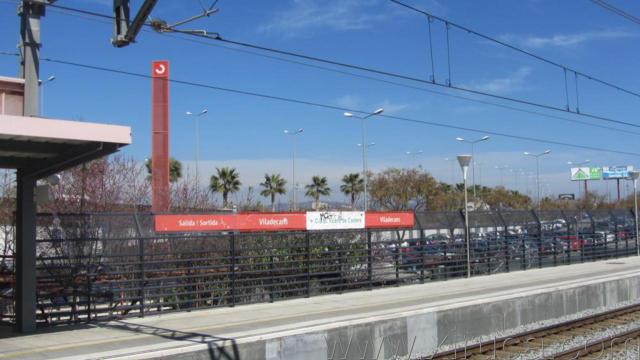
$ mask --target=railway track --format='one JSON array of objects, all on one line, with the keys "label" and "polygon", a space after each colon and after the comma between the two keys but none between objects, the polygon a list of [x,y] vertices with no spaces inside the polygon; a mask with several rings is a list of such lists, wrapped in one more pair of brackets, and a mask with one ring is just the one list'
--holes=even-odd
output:
[{"label": "railway track", "polygon": [[[617,309],[520,333],[438,353],[423,359],[455,360],[464,359],[516,359],[528,354],[527,358],[562,359],[590,358],[597,359],[612,359],[604,354],[623,354],[629,351],[638,349],[640,337],[640,304],[635,304]],[[638,322],[637,327],[631,330],[617,331],[614,337],[610,333],[611,329]],[[588,341],[577,344],[574,339],[583,337]],[[602,334],[597,340],[593,340],[595,334]]]}]

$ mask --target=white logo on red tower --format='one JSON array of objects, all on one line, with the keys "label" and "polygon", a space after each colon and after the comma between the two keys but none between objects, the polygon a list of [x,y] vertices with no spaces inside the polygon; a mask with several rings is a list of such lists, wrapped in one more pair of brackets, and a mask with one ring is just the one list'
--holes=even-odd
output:
[{"label": "white logo on red tower", "polygon": [[155,77],[164,77],[164,78],[168,77],[169,71],[169,65],[168,61],[153,61],[152,64],[152,76]]}]

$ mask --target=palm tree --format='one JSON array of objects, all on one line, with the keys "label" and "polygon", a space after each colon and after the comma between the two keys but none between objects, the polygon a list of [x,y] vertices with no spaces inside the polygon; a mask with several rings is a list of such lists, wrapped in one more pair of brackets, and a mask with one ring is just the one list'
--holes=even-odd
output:
[{"label": "palm tree", "polygon": [[306,191],[305,195],[314,199],[315,204],[315,208],[318,209],[320,196],[327,196],[331,194],[331,190],[328,186],[328,182],[326,177],[314,176],[312,178],[312,183],[305,186]]},{"label": "palm tree", "polygon": [[239,179],[239,175],[235,168],[224,167],[222,168],[216,168],[216,175],[212,175],[210,181],[210,187],[211,191],[215,193],[218,192],[222,193],[223,201],[223,207],[226,208],[228,207],[228,197],[229,193],[233,193],[239,191],[241,184]]},{"label": "palm tree", "polygon": [[[182,165],[179,161],[174,158],[170,158],[169,169],[169,178],[171,183],[177,182],[182,176]],[[150,158],[145,160],[145,164],[150,178],[152,170],[152,163]]]},{"label": "palm tree", "polygon": [[285,194],[286,192],[285,186],[287,182],[278,174],[265,174],[265,181],[259,184],[264,188],[260,194],[265,197],[270,197],[271,201],[272,211],[276,212],[275,211],[275,203],[276,195],[281,194]]},{"label": "palm tree", "polygon": [[352,209],[355,209],[355,202],[358,194],[364,191],[364,179],[360,177],[360,173],[349,173],[351,174],[344,175],[342,179],[343,184],[341,185],[340,189],[345,195],[350,196],[351,200],[351,205]]}]

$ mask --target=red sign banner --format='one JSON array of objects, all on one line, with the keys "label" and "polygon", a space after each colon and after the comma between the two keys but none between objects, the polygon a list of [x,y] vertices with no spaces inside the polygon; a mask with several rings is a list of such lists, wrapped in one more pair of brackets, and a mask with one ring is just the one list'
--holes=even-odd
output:
[{"label": "red sign banner", "polygon": [[306,230],[306,217],[304,213],[249,213],[247,214],[219,214],[203,215],[199,214],[189,215],[159,215],[155,216],[155,232],[193,232],[226,231],[255,232]]},{"label": "red sign banner", "polygon": [[414,225],[414,214],[411,212],[367,212],[365,215],[365,228],[412,228]]},{"label": "red sign banner", "polygon": [[[308,230],[307,213],[243,213],[239,214],[191,214],[155,215],[155,232],[205,232],[228,231],[251,232],[296,231]],[[408,228],[414,228],[414,214],[410,212],[366,212],[365,217],[365,228],[377,229]]]},{"label": "red sign banner", "polygon": [[238,231],[272,231],[295,230],[306,230],[306,213],[289,213],[285,214],[271,213],[249,213],[247,214],[243,214],[235,215],[237,218]]}]

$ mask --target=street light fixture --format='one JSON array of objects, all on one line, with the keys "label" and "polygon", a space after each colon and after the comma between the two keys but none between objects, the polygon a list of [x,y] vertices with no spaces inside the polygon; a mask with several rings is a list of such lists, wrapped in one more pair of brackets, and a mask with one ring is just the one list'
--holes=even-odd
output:
[{"label": "street light fixture", "polygon": [[467,140],[461,137],[456,137],[456,140],[463,143],[467,143],[471,144],[472,155],[472,180],[473,192],[474,200],[476,200],[476,191],[475,170],[476,166],[475,155],[475,151],[474,149],[476,144],[480,142],[489,140],[491,138],[488,136],[483,136],[482,138],[474,140]]},{"label": "street light fixture", "polygon": [[536,160],[536,179],[537,193],[537,197],[538,209],[540,209],[540,192],[539,171],[539,158],[543,156],[551,153],[551,150],[546,150],[543,152],[538,154],[534,154],[529,152],[524,152],[524,155],[534,157]]},{"label": "street light fixture", "polygon": [[188,117],[195,116],[195,167],[196,189],[197,193],[200,185],[199,182],[199,161],[200,153],[199,155],[200,150],[199,141],[199,118],[207,113],[208,113],[208,109],[204,108],[200,113],[195,114],[187,110],[185,113]]},{"label": "street light fixture", "polygon": [[[384,110],[383,108],[379,108],[373,112],[364,116],[359,116],[354,114],[350,112],[343,112],[345,117],[361,119],[362,123],[362,129],[361,131],[362,135],[362,139],[361,144],[367,144],[366,137],[366,119],[373,116],[382,114]],[[363,208],[366,213],[368,206],[368,186],[367,163],[367,150],[368,146],[362,146],[363,158],[363,168],[364,190],[364,203]]]},{"label": "street light fixture", "polygon": [[295,131],[285,130],[282,132],[286,135],[290,135],[292,140],[292,207],[294,211],[297,210],[297,202],[296,195],[297,189],[295,181],[295,165],[296,143],[296,135],[301,134],[305,129],[301,128]]},{"label": "street light fixture", "polygon": [[43,117],[44,115],[44,88],[46,84],[51,82],[55,80],[56,76],[54,75],[50,75],[46,80],[42,81],[43,80],[38,80],[38,83],[40,91],[40,116]]},{"label": "street light fixture", "polygon": [[470,244],[469,223],[468,216],[468,205],[467,182],[467,177],[469,162],[473,160],[471,155],[458,155],[457,158],[463,173],[464,192],[465,220],[465,238],[467,254],[467,278],[471,278]]}]

